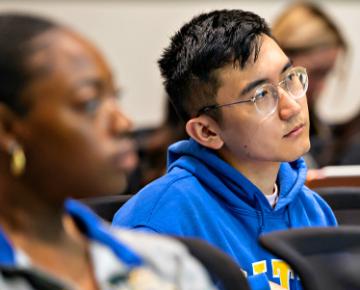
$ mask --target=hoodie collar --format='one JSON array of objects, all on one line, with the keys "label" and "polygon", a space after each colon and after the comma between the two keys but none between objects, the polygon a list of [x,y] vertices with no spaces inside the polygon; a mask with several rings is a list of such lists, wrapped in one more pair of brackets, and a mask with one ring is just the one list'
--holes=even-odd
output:
[{"label": "hoodie collar", "polygon": [[[273,211],[263,193],[249,180],[242,174],[229,164],[223,160],[213,151],[204,147],[192,139],[178,142],[169,147],[168,156],[168,172],[177,167],[182,168],[190,172],[222,199],[225,199],[229,205],[242,208],[246,207],[269,211]],[[304,160],[301,158],[293,162],[287,163],[281,163],[279,171],[277,183],[279,187],[279,201],[274,210],[278,210],[284,207],[292,201],[298,193],[304,184],[306,176],[306,166]]]}]

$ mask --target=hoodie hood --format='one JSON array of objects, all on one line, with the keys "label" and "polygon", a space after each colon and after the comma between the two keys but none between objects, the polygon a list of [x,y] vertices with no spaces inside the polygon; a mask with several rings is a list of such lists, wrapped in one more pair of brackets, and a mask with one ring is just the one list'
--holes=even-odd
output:
[{"label": "hoodie hood", "polygon": [[192,139],[176,142],[169,148],[168,155],[168,173],[175,168],[181,168],[190,172],[194,175],[206,186],[214,191],[222,199],[226,200],[228,204],[236,208],[251,208],[265,212],[275,212],[284,209],[300,193],[305,181],[307,169],[304,161],[302,158],[290,163],[281,163],[277,181],[279,189],[279,200],[274,210],[272,209],[263,193],[254,184],[238,171],[222,159],[213,151],[202,146]]},{"label": "hoodie hood", "polygon": [[[279,284],[279,277],[283,277],[282,285],[290,285],[289,289],[300,289],[300,282],[279,259],[264,249],[258,242],[259,235],[269,232],[297,227],[336,225],[336,221],[329,207],[318,195],[307,188],[304,184],[306,173],[306,167],[302,159],[289,163],[284,163],[280,165],[277,181],[280,196],[275,208],[271,207],[264,194],[242,174],[220,158],[215,152],[203,147],[191,139],[176,143],[169,148],[168,157],[168,173],[145,187],[120,209],[115,218],[114,223],[118,225],[153,231],[159,233],[200,238],[205,240],[221,249],[231,256],[250,277],[260,277],[259,273],[266,272],[267,278]],[[281,267],[284,274],[279,273]]]}]

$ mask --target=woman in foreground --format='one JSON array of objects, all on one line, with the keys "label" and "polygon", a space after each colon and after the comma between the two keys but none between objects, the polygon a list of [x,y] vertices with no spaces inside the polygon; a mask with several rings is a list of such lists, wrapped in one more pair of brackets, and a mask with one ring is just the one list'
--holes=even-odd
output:
[{"label": "woman in foreground", "polygon": [[202,269],[181,246],[167,239],[119,230],[113,232],[85,207],[70,198],[80,198],[120,192],[125,185],[124,161],[126,154],[120,145],[129,130],[130,122],[119,109],[116,98],[117,89],[108,66],[93,45],[76,33],[50,21],[35,16],[2,13],[0,17],[0,266],[0,289],[7,289],[209,289],[213,289]]}]

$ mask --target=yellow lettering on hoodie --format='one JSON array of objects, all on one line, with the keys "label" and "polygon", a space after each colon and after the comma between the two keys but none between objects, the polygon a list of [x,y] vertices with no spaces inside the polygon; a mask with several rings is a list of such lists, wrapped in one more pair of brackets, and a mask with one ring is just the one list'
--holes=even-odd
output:
[{"label": "yellow lettering on hoodie", "polygon": [[262,273],[266,273],[267,271],[266,261],[264,260],[261,261],[252,263],[253,270],[253,274],[256,275]]},{"label": "yellow lettering on hoodie", "polygon": [[272,262],[272,268],[273,272],[272,274],[274,278],[279,278],[280,280],[280,285],[285,288],[288,289],[289,289],[290,283],[290,278],[294,278],[294,274],[292,270],[289,265],[285,262],[281,260],[278,260],[274,259],[270,262]]}]

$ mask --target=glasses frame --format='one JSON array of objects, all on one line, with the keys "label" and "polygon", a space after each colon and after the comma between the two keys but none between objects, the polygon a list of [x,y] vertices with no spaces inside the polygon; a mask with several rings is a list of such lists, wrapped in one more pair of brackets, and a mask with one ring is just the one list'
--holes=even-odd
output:
[{"label": "glasses frame", "polygon": [[[300,66],[296,66],[289,69],[284,79],[279,82],[276,86],[273,84],[269,83],[267,84],[263,84],[253,90],[255,90],[255,92],[260,88],[264,87],[265,86],[270,86],[274,87],[277,92],[278,92],[278,87],[280,87],[289,95],[295,100],[299,99],[305,96],[306,93],[308,88],[308,75],[305,67]],[[300,71],[306,75],[306,87],[302,90],[304,90],[304,93],[300,96],[295,96],[290,92],[286,86],[286,82],[285,78],[289,75],[290,72],[295,70],[296,71],[300,70]],[[269,116],[275,112],[278,104],[279,97],[280,97],[279,93],[277,93],[276,96],[276,103],[273,110],[268,113],[265,114],[260,111],[256,105],[257,97],[256,99],[256,94],[252,97],[248,99],[244,100],[240,100],[224,104],[217,104],[206,106],[202,108],[198,111],[197,116],[199,116],[213,110],[228,106],[232,106],[232,105],[245,103],[252,102],[255,106],[256,109],[260,114]]]}]

